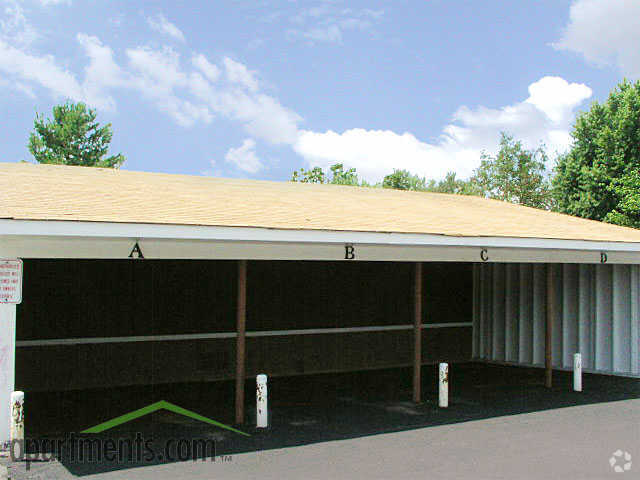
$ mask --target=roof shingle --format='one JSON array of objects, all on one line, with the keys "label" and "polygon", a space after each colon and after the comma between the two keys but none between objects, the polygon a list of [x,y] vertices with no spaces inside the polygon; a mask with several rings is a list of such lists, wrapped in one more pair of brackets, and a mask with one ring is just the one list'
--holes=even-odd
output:
[{"label": "roof shingle", "polygon": [[5,219],[191,225],[312,230],[438,234],[451,236],[536,238],[628,242],[640,242],[640,230],[632,229],[477,197],[344,186],[213,178],[209,177],[139,172],[109,169],[16,163],[0,163],[0,217]]}]

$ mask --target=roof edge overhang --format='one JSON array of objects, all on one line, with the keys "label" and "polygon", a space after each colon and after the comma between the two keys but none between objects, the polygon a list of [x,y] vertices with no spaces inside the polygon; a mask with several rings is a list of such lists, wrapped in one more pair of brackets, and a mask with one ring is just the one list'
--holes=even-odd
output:
[{"label": "roof edge overhang", "polygon": [[277,229],[273,228],[158,224],[42,220],[0,219],[0,236],[43,237],[110,238],[245,242],[285,243],[360,244],[380,245],[499,248],[515,248],[552,250],[556,249],[585,251],[640,252],[640,243],[573,239],[537,238],[491,236],[456,236],[436,234],[377,232]]}]

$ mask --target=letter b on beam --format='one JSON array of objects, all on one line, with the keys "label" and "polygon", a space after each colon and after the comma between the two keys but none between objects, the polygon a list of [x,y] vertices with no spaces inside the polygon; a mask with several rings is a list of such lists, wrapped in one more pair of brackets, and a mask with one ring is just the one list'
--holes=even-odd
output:
[{"label": "letter b on beam", "polygon": [[352,245],[347,244],[346,246],[345,244],[345,255],[344,259],[347,260],[351,260],[355,259],[355,247]]}]

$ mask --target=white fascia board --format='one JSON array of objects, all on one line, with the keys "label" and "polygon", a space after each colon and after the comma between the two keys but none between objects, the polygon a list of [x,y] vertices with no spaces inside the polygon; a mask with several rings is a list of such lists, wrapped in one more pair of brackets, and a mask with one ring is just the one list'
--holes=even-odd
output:
[{"label": "white fascia board", "polygon": [[129,223],[66,221],[45,221],[0,219],[0,236],[64,237],[91,238],[161,239],[172,240],[208,240],[225,241],[341,244],[345,243],[379,245],[484,247],[547,249],[620,252],[640,252],[640,243],[532,238],[504,237],[476,237],[429,234],[313,230],[296,230],[247,227],[229,227],[186,225],[139,224]]},{"label": "white fascia board", "polygon": [[[50,236],[0,236],[0,258],[70,258],[120,259],[136,257],[135,253],[143,253],[145,259],[204,260],[304,260],[343,261],[450,262],[548,263],[602,263],[602,252],[586,250],[519,248],[417,245],[299,242],[261,242],[202,240],[189,240],[134,238]],[[606,263],[640,264],[640,252],[622,251],[614,252],[606,251]]]}]

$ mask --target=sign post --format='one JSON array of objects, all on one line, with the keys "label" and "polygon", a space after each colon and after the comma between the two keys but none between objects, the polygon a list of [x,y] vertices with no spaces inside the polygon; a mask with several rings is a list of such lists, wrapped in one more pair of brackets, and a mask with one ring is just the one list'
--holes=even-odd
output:
[{"label": "sign post", "polygon": [[0,410],[0,449],[10,438],[10,426],[12,422],[12,413],[8,408],[14,390],[15,350],[16,305],[22,302],[22,287],[23,265],[22,261],[18,259],[0,259],[0,403],[4,406]]},{"label": "sign post", "polygon": [[23,264],[22,260],[18,259],[5,259],[0,261],[0,303],[11,304],[19,304],[22,300],[22,286]]}]

